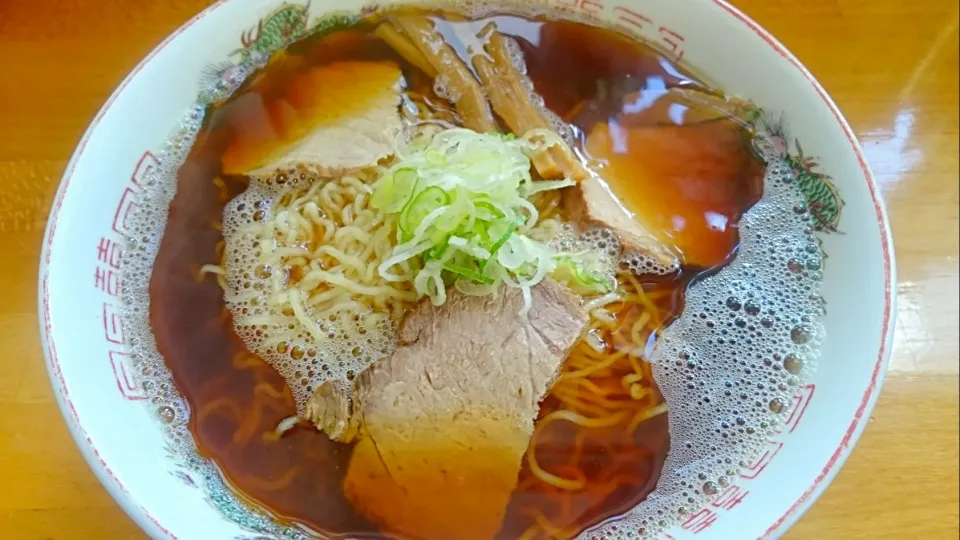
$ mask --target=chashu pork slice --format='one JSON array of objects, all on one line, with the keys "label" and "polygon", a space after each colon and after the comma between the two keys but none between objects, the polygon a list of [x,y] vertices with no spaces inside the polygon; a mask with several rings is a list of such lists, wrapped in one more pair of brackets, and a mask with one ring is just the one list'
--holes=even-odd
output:
[{"label": "chashu pork slice", "polygon": [[505,287],[497,296],[474,297],[453,292],[441,307],[424,301],[407,316],[399,332],[400,346],[393,356],[376,363],[359,376],[351,392],[332,383],[321,388],[308,405],[310,419],[335,438],[357,440],[345,479],[344,492],[358,510],[385,530],[403,537],[431,539],[491,539],[499,529],[543,400],[568,354],[586,329],[588,317],[577,295],[549,278],[532,289],[532,307],[527,315],[521,314],[523,299],[520,290]]},{"label": "chashu pork slice", "polygon": [[634,77],[615,81],[604,99],[585,108],[580,123],[590,125],[583,150],[588,158],[592,176],[565,191],[565,201],[575,220],[586,226],[610,229],[616,233],[625,252],[640,254],[648,262],[633,269],[642,273],[670,273],[683,264],[706,267],[722,264],[731,249],[731,227],[717,217],[736,217],[745,210],[739,201],[745,200],[747,208],[762,192],[762,169],[751,155],[750,143],[751,121],[755,108],[742,100],[708,92],[698,87],[645,88],[641,91],[630,91],[639,83]]},{"label": "chashu pork slice", "polygon": [[623,252],[638,254],[648,259],[655,273],[666,274],[678,269],[680,262],[675,252],[656,235],[648,229],[632,210],[627,207],[608,182],[595,173],[574,186],[567,188],[564,193],[565,204],[574,220],[587,228],[599,228],[612,230],[619,240]]},{"label": "chashu pork slice", "polygon": [[222,159],[224,173],[260,176],[301,167],[311,170],[322,176],[333,177],[374,165],[393,154],[403,126],[399,110],[403,80],[402,72],[394,63],[382,62],[343,61],[311,68],[293,77],[285,91],[277,95],[262,93],[262,107],[252,108],[251,115],[257,116],[236,132]]},{"label": "chashu pork slice", "polygon": [[705,268],[721,266],[734,251],[738,241],[738,223],[741,215],[762,196],[765,164],[753,151],[751,130],[740,119],[726,116],[726,111],[716,111],[717,117],[684,125],[648,125],[635,118],[598,123],[590,130],[584,146],[592,167],[599,175],[568,189],[578,201],[582,220],[600,224],[616,231],[626,249],[646,254],[662,274],[681,265]]}]

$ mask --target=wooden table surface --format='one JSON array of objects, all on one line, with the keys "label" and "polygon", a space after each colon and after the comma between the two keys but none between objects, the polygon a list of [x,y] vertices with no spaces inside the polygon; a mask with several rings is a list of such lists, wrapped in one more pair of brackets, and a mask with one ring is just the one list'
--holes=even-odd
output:
[{"label": "wooden table surface", "polygon": [[[958,265],[958,9],[956,0],[741,0],[735,3],[788,46],[826,87],[860,137],[891,214],[899,273],[899,312],[893,356],[882,395],[859,445],[828,491],[786,537],[792,539],[957,539],[958,530]],[[0,211],[0,350],[0,537],[24,539],[135,538],[144,537],[95,479],[76,449],[53,399],[38,342],[36,307],[36,268],[49,205],[67,161],[90,120],[126,73],[166,35],[208,4],[210,0],[0,0]]]}]

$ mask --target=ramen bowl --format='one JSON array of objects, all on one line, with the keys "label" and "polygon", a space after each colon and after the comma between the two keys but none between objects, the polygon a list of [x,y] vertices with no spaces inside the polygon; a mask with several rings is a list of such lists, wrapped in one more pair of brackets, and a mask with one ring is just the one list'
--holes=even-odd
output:
[{"label": "ramen bowl", "polygon": [[[239,83],[244,63],[283,45],[334,12],[373,12],[386,4],[360,6],[345,0],[315,0],[301,4],[244,0],[220,0],[172,34],[132,71],[101,109],[80,142],[55,196],[43,246],[39,275],[40,329],[48,371],[60,408],[82,454],[104,486],[141,528],[154,538],[271,538],[281,534],[262,514],[252,513],[220,487],[215,469],[198,457],[187,457],[173,450],[163,428],[164,414],[143,390],[121,317],[121,258],[131,240],[130,219],[184,115],[197,106],[201,89],[227,89]],[[742,463],[735,482],[720,487],[705,505],[679,518],[660,538],[775,538],[784,533],[823,492],[851,452],[877,399],[888,359],[893,332],[895,267],[889,229],[877,188],[853,132],[822,87],[791,53],[743,13],[719,0],[594,1],[543,0],[543,7],[572,17],[594,19],[657,47],[668,57],[690,67],[724,92],[751,100],[769,118],[783,118],[772,139],[775,148],[809,188],[815,233],[824,257],[821,294],[825,301],[824,336],[818,369],[796,392],[782,423],[751,462]]]}]

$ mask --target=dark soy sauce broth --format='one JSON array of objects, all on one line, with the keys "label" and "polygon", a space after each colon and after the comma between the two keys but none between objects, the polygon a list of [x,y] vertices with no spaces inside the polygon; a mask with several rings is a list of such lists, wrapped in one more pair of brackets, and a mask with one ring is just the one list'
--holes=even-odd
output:
[{"label": "dark soy sauce broth", "polygon": [[[363,20],[359,24],[302,40],[273,57],[265,69],[255,75],[230,99],[211,108],[195,145],[179,173],[177,189],[151,280],[151,322],[159,348],[191,410],[191,429],[201,454],[213,460],[237,494],[279,519],[327,535],[375,536],[377,531],[345,499],[340,486],[352,448],[332,442],[316,430],[300,426],[276,441],[268,436],[282,419],[296,414],[294,401],[282,378],[267,363],[246,351],[224,306],[223,293],[214,279],[198,277],[203,264],[219,264],[220,222],[225,203],[248,184],[245,178],[223,175],[221,163],[227,148],[240,138],[271,144],[278,142],[272,105],[287,95],[298,74],[308,69],[346,60],[386,60],[401,66],[409,89],[420,93],[429,103],[452,114],[453,108],[433,93],[431,80],[371,34],[377,20]],[[544,97],[546,106],[575,127],[579,151],[611,174],[608,180],[630,208],[667,239],[680,239],[681,251],[691,254],[679,274],[646,282],[650,290],[669,290],[657,304],[669,321],[682,309],[683,293],[690,280],[723,264],[737,250],[736,224],[741,214],[761,196],[763,165],[749,151],[748,130],[722,114],[676,98],[669,91],[678,88],[709,93],[709,89],[655,51],[615,33],[570,22],[503,16],[470,22],[433,13],[441,31],[469,23],[475,31],[491,20],[520,43],[536,91]],[[632,479],[601,499],[587,496],[566,511],[574,522],[561,524],[576,532],[627,511],[653,491],[669,446],[666,414],[645,422],[630,445],[611,448],[582,448],[588,485],[613,461]],[[551,494],[533,481],[525,461],[500,537],[516,538],[531,525],[530,510],[546,504]],[[544,468],[571,452],[577,429],[562,425],[544,437],[537,453]],[[613,149],[592,141],[603,129],[620,139]],[[542,414],[558,407],[556,401],[547,396]],[[639,314],[623,314],[625,326]]]}]

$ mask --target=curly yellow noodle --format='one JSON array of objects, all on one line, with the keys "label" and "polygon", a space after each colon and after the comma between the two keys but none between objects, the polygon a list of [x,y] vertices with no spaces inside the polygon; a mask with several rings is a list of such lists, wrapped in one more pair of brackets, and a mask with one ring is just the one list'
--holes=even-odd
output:
[{"label": "curly yellow noodle", "polygon": [[[667,300],[672,291],[663,288],[648,293],[634,275],[622,273],[617,276],[621,287],[616,294],[586,303],[591,314],[590,337],[583,340],[574,348],[551,392],[559,407],[546,411],[537,424],[526,458],[532,479],[540,484],[524,482],[522,489],[536,489],[544,493],[543,506],[523,507],[521,514],[533,520],[520,538],[571,538],[579,532],[579,521],[583,516],[572,512],[573,507],[585,512],[584,499],[600,503],[622,486],[639,480],[618,469],[615,461],[604,468],[613,475],[587,479],[583,467],[585,445],[632,444],[634,434],[641,424],[667,411],[667,406],[655,388],[650,366],[643,358],[649,340],[660,328],[665,318],[655,301]],[[552,463],[546,471],[537,460],[537,445],[555,422],[566,419],[577,426],[572,450],[562,463]]]}]

